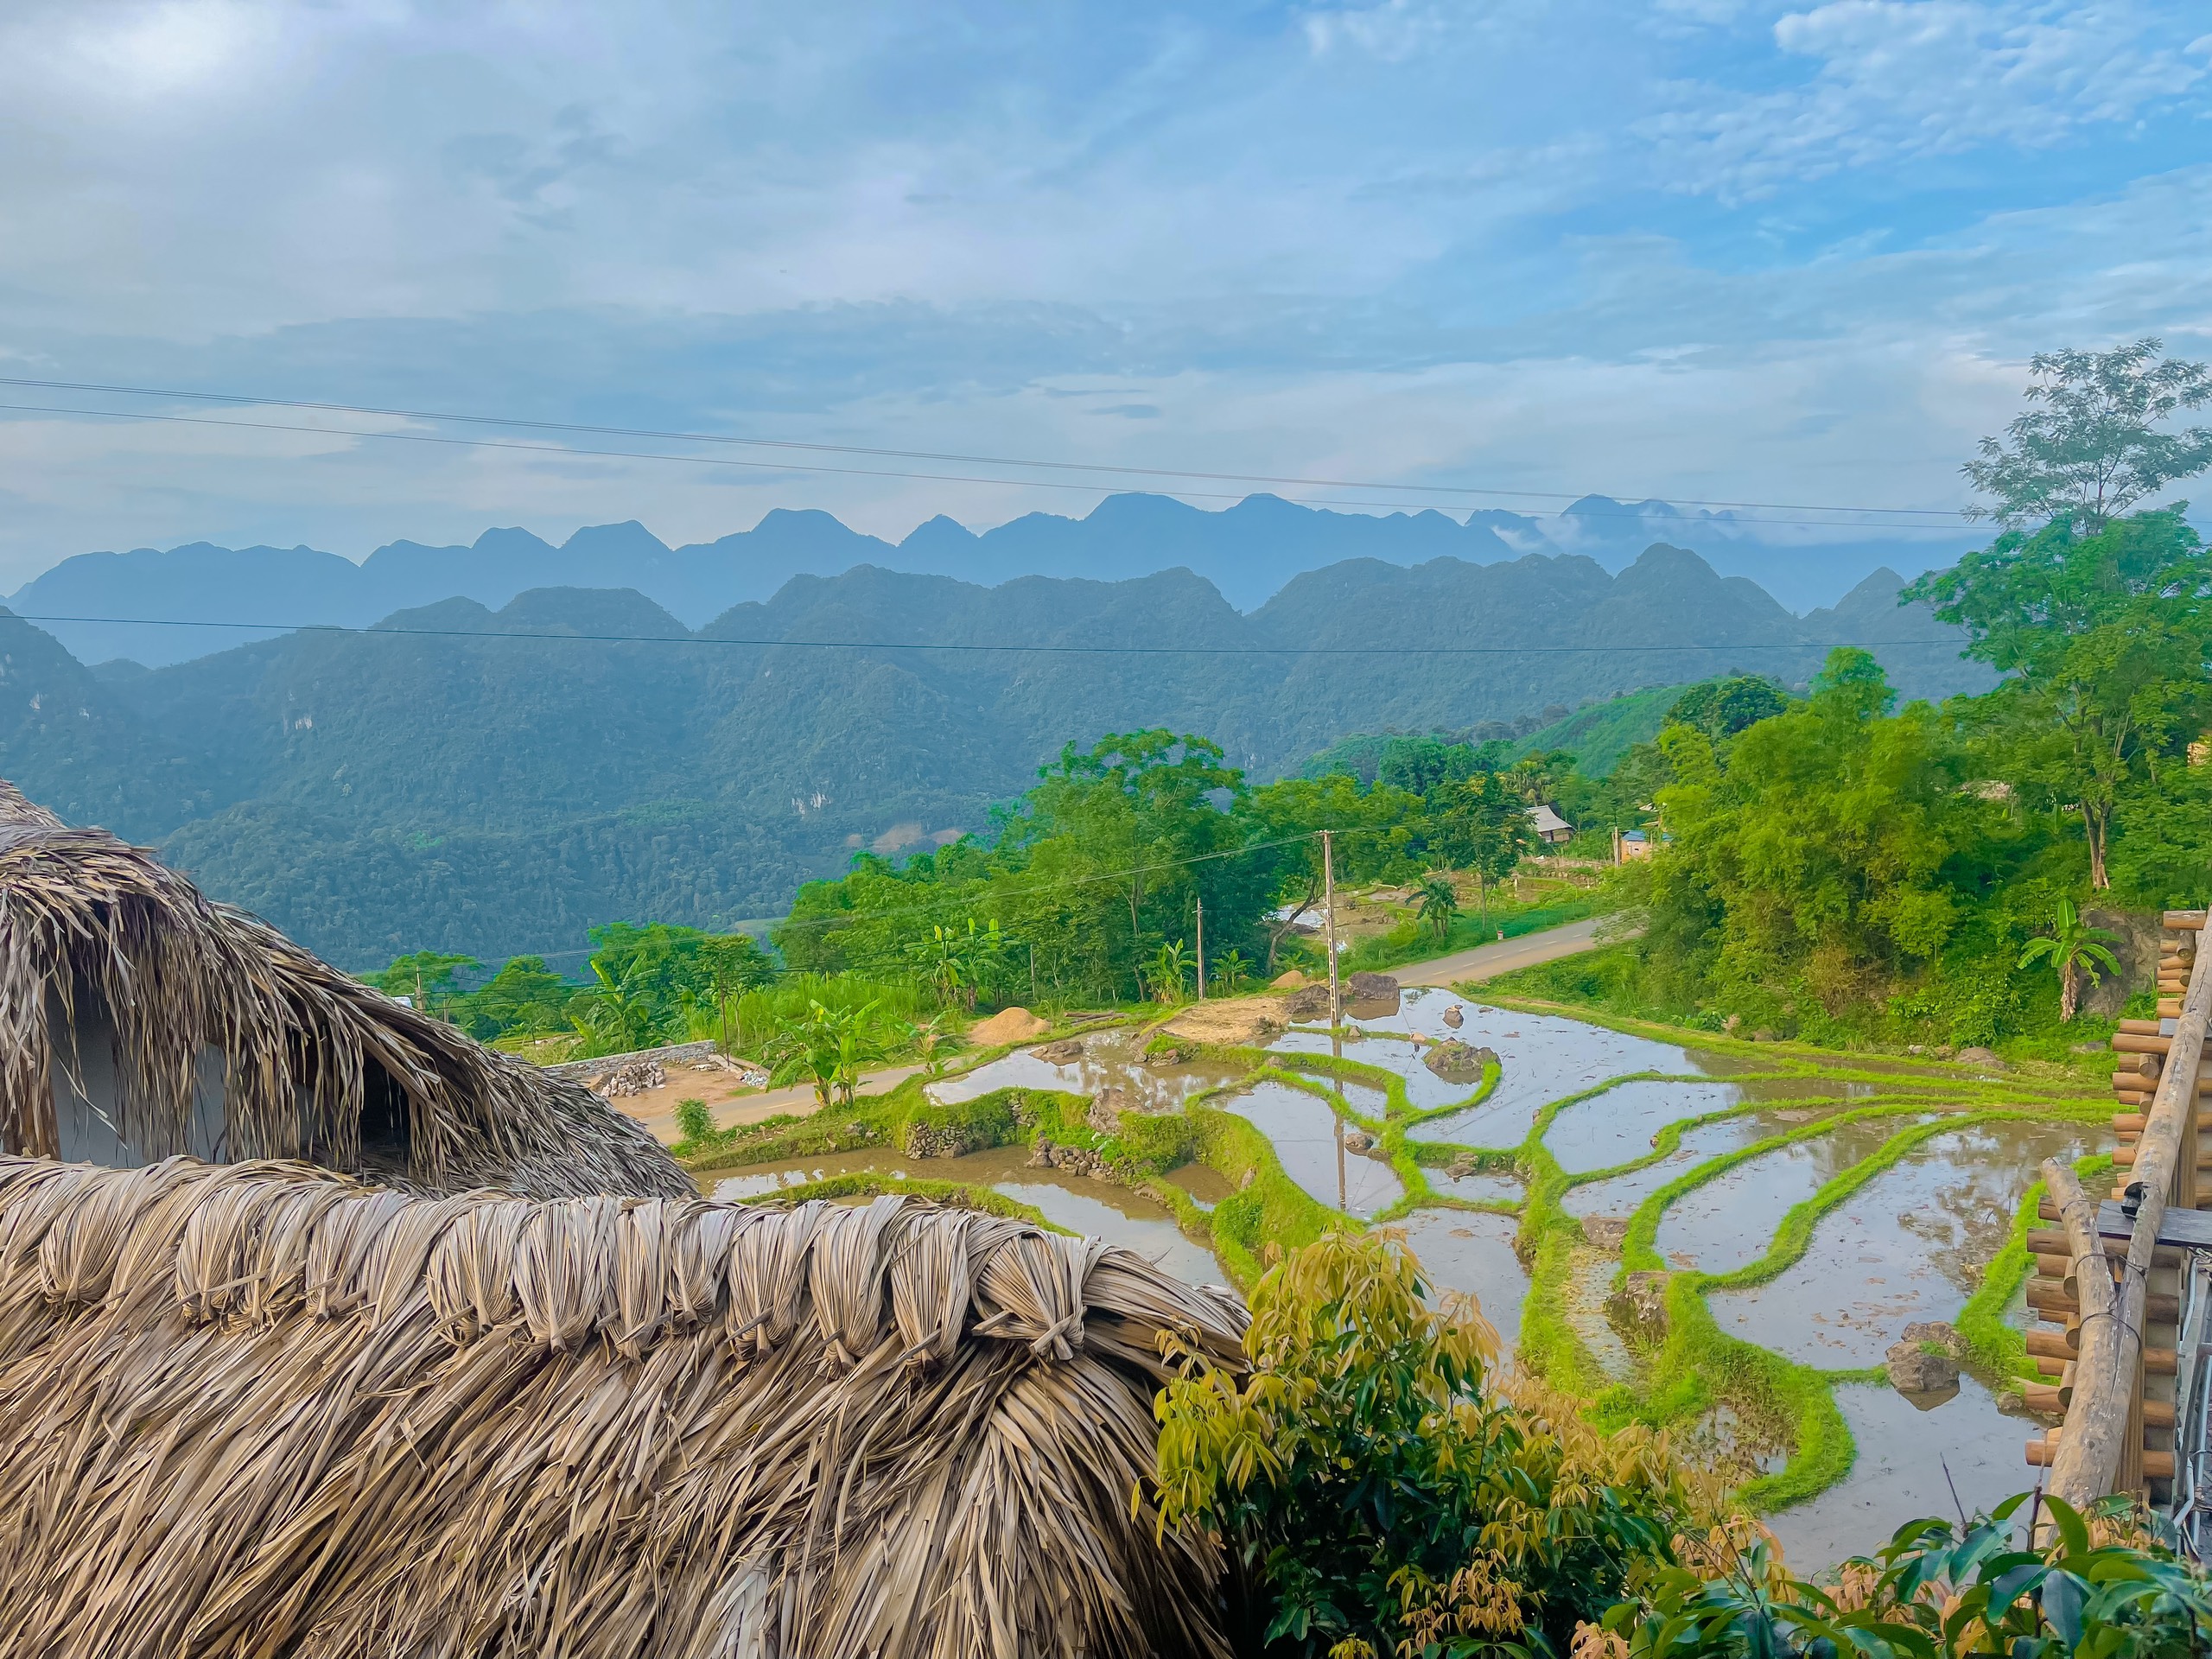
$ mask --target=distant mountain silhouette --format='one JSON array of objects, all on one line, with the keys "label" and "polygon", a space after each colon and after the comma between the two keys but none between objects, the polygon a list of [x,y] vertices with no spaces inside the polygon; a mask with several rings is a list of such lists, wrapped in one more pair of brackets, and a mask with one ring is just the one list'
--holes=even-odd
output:
[{"label": "distant mountain silhouette", "polygon": [[[557,547],[522,529],[491,529],[467,547],[392,542],[359,563],[306,547],[226,549],[199,542],[170,550],[75,555],[27,583],[6,601],[18,613],[49,617],[150,619],[157,626],[68,620],[45,624],[84,662],[124,657],[153,666],[187,660],[296,625],[363,626],[395,611],[461,596],[495,608],[534,587],[632,588],[696,628],[738,604],[767,600],[796,575],[831,576],[863,564],[994,586],[1031,575],[1122,581],[1180,567],[1207,579],[1236,609],[1254,612],[1302,574],[1360,558],[1408,568],[1441,558],[1491,566],[1534,552],[1582,553],[1605,571],[1624,570],[1653,542],[1694,547],[1723,574],[1751,575],[1793,608],[1814,605],[1883,564],[1917,556],[1914,569],[1947,562],[1974,538],[1940,546],[1896,540],[1792,549],[1724,514],[1685,513],[1660,502],[1628,505],[1589,496],[1548,521],[1491,510],[1463,523],[1434,510],[1377,516],[1308,508],[1263,493],[1211,512],[1165,496],[1112,494],[1081,519],[1036,512],[977,534],[944,517],[926,521],[896,544],[853,531],[825,512],[774,510],[752,530],[672,550],[634,521],[581,529]],[[264,632],[189,624],[278,624]]]},{"label": "distant mountain silhouette", "polygon": [[[862,564],[834,575],[796,575],[697,629],[635,588],[531,587],[492,606],[468,596],[397,611],[365,633],[289,633],[157,669],[118,661],[87,670],[48,632],[0,612],[0,772],[67,817],[153,843],[217,896],[248,906],[349,967],[426,946],[491,957],[574,949],[589,925],[626,918],[710,925],[781,912],[798,880],[841,870],[852,852],[910,824],[924,834],[976,829],[1066,743],[1154,725],[1211,734],[1257,779],[1279,774],[1348,733],[1460,728],[1744,669],[1802,683],[1836,640],[1873,641],[1907,695],[1935,696],[1988,683],[1924,607],[1898,607],[1894,575],[1872,575],[1834,608],[1798,619],[1748,580],[1719,575],[1698,554],[1658,544],[1615,575],[1586,556],[1524,556],[1488,564],[1439,556],[1409,567],[1364,557],[1300,574],[1250,614],[1187,568],[1116,580],[1025,576],[990,586]],[[512,541],[465,550],[486,580],[515,580]],[[385,568],[429,567],[430,550],[408,550]],[[988,650],[1014,644],[1084,648],[1052,654]],[[1095,646],[1192,647],[1117,656]],[[863,649],[815,649],[805,641],[868,641]],[[781,533],[823,535],[817,521]]]}]

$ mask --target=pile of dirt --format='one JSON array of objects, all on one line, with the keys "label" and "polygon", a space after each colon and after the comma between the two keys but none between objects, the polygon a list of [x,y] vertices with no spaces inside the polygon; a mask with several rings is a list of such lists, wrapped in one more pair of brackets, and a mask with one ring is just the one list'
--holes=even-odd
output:
[{"label": "pile of dirt", "polygon": [[1042,1035],[1051,1028],[1049,1023],[1022,1007],[1009,1007],[973,1026],[966,1034],[976,1046],[989,1047],[1025,1041]]},{"label": "pile of dirt", "polygon": [[1291,1017],[1287,1003],[1296,1000],[1274,996],[1251,996],[1193,1003],[1161,1027],[1165,1033],[1177,1039],[1198,1044],[1247,1046],[1259,1045],[1287,1028]]}]

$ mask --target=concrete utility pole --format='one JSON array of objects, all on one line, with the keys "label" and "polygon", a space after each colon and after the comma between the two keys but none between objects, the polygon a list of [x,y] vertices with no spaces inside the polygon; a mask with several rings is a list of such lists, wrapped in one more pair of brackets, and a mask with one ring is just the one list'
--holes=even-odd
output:
[{"label": "concrete utility pole", "polygon": [[1342,1021],[1342,1006],[1340,998],[1338,938],[1333,902],[1332,834],[1329,830],[1320,831],[1324,854],[1325,911],[1326,927],[1325,941],[1328,957],[1331,1027],[1333,1033]]},{"label": "concrete utility pole", "polygon": [[1205,975],[1204,942],[1203,899],[1202,896],[1196,899],[1196,958],[1197,1000],[1205,1001],[1206,979]]}]

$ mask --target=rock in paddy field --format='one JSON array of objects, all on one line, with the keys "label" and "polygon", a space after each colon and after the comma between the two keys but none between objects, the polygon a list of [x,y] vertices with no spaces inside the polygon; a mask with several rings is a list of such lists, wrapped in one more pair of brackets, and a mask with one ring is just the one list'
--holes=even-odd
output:
[{"label": "rock in paddy field", "polygon": [[1935,1351],[1915,1342],[1900,1340],[1885,1351],[1885,1370],[1891,1385],[1900,1393],[1910,1395],[1931,1393],[1956,1386],[1959,1376],[1958,1362],[1947,1353]]}]

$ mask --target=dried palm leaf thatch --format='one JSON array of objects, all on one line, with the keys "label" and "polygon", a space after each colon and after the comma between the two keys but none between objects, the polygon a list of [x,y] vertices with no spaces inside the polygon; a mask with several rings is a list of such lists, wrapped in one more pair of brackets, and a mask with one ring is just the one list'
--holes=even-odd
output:
[{"label": "dried palm leaf thatch", "polygon": [[[494,1185],[540,1198],[602,1192],[674,1198],[696,1189],[645,1132],[584,1088],[484,1048],[457,1030],[349,979],[247,913],[206,899],[184,877],[102,830],[70,829],[0,779],[0,1150],[137,1166],[187,1151],[217,1159],[297,1158],[418,1191],[455,1192]],[[219,1056],[219,1109],[207,1108],[209,1056]],[[89,1122],[103,1133],[97,1150],[80,1144],[72,1128]]]},{"label": "dried palm leaf thatch", "polygon": [[0,1157],[0,1656],[66,1659],[488,1659],[524,1654],[593,1659],[1020,1659],[1130,1655],[1221,1656],[1218,1546],[1171,1529],[1134,1497],[1154,1461],[1161,1331],[1237,1368],[1243,1310],[1225,1296],[1183,1286],[1126,1250],[905,1197],[771,1209],[684,1200],[404,1195],[292,1162],[213,1166],[181,1158],[130,1171]]}]

